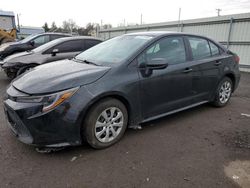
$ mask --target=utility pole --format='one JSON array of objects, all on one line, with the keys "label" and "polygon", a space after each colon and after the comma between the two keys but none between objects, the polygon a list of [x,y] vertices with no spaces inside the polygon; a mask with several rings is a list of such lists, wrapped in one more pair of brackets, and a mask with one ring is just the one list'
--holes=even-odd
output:
[{"label": "utility pole", "polygon": [[143,22],[142,15],[141,13],[141,15],[141,26]]},{"label": "utility pole", "polygon": [[180,26],[181,12],[181,8],[179,8],[179,12],[178,21],[178,29],[180,32]]},{"label": "utility pole", "polygon": [[19,14],[17,14],[17,19],[18,29],[20,33],[20,25],[19,18]]},{"label": "utility pole", "polygon": [[218,9],[220,8],[216,9],[217,15],[218,16],[220,16],[220,11],[221,13],[222,9]]}]

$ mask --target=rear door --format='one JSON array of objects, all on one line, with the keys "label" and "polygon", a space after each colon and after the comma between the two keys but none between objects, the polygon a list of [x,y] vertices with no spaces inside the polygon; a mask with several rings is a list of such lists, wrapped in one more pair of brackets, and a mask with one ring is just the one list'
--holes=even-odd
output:
[{"label": "rear door", "polygon": [[170,111],[184,107],[190,105],[193,94],[192,93],[192,83],[193,75],[192,68],[188,59],[188,55],[185,49],[185,44],[182,36],[170,36],[159,40],[147,49],[139,56],[137,60],[139,65],[151,60],[155,58],[164,58],[168,63],[168,67],[164,69],[160,70],[154,70],[150,71],[146,68],[138,68],[140,79],[140,90],[141,102],[143,117],[145,119],[169,112]]},{"label": "rear door", "polygon": [[218,82],[220,77],[219,76],[221,73],[221,61],[222,57],[221,57],[219,48],[213,43],[205,38],[193,36],[187,36],[186,39],[189,44],[189,46],[193,62],[194,65],[199,69],[200,73],[199,75],[198,73],[196,79],[193,80],[193,84],[192,89],[194,94],[194,98],[193,100],[195,103],[198,102],[209,100],[211,94]]}]

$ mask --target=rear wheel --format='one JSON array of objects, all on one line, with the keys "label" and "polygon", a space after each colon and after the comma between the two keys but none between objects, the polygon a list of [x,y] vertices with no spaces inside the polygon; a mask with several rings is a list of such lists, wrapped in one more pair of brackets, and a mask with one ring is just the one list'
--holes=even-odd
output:
[{"label": "rear wheel", "polygon": [[232,93],[233,87],[232,80],[230,78],[226,77],[224,78],[223,78],[218,86],[218,87],[215,94],[215,98],[213,102],[214,105],[218,107],[222,107],[226,105],[229,101]]},{"label": "rear wheel", "polygon": [[93,148],[100,149],[108,147],[119,141],[124,134],[127,126],[128,121],[128,117],[127,110],[123,103],[116,99],[109,98],[101,101],[94,105],[89,112],[85,120],[84,125],[84,136],[86,140]]}]

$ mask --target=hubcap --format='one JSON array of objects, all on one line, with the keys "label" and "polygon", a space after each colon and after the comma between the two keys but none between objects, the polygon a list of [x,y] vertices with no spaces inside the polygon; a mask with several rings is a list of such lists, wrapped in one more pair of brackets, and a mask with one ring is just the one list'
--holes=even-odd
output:
[{"label": "hubcap", "polygon": [[231,83],[227,81],[225,81],[221,86],[219,93],[219,99],[222,104],[226,103],[229,99],[231,94],[231,89],[232,91],[231,87]]},{"label": "hubcap", "polygon": [[124,124],[124,118],[123,114],[119,108],[115,107],[110,107],[112,108],[105,109],[99,116],[96,122],[95,127],[95,135],[97,139],[101,142],[106,143],[110,142],[116,138],[120,133]]}]

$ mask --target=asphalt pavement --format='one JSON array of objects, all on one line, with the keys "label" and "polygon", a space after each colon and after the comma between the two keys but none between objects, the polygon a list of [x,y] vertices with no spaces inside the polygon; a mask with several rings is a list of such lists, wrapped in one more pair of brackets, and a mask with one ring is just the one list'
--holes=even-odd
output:
[{"label": "asphalt pavement", "polygon": [[[121,187],[128,188],[146,187],[151,188],[165,188],[169,187],[174,188],[181,188],[185,187],[196,188],[211,188],[250,187],[250,117],[247,116],[250,114],[250,74],[242,73],[241,81],[238,89],[233,95],[229,104],[223,108],[215,108],[207,104],[191,109],[154,121],[144,124],[141,130],[127,130],[123,138],[120,142],[109,148],[102,150],[94,150],[87,145],[68,148],[61,151],[50,154],[43,154],[36,152],[34,147],[20,143],[12,134],[7,125],[4,115],[2,104],[0,104],[0,187],[16,187],[20,188],[37,187],[81,187],[85,188],[98,187],[117,188]],[[0,70],[0,96],[3,97],[6,87],[10,82]]]}]

